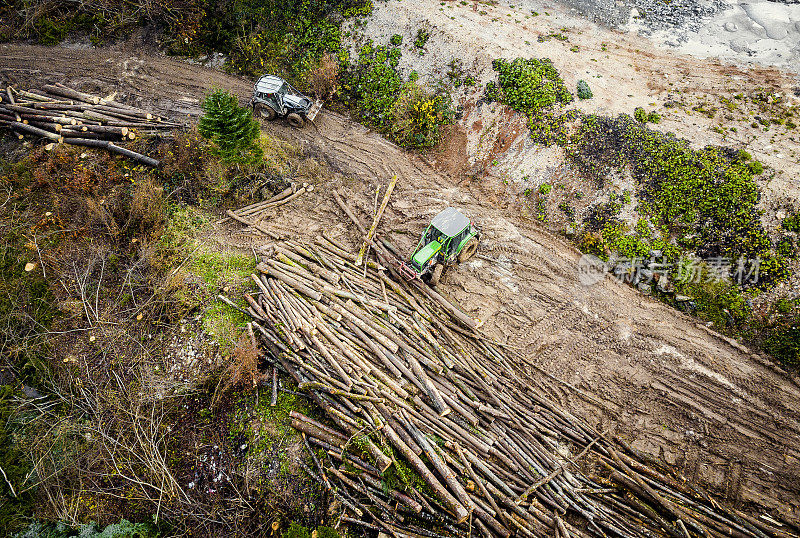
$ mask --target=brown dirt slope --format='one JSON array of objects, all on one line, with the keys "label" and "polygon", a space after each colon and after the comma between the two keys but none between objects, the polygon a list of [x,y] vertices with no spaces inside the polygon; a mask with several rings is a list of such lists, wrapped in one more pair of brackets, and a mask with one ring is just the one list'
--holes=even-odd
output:
[{"label": "brown dirt slope", "polygon": [[[695,478],[732,502],[768,509],[773,516],[800,523],[800,386],[756,354],[696,323],[692,319],[608,278],[587,288],[577,280],[578,250],[498,201],[501,197],[484,186],[439,174],[422,159],[409,154],[364,127],[337,114],[323,112],[314,126],[296,132],[277,122],[265,128],[290,139],[335,171],[337,176],[296,202],[277,209],[268,222],[311,238],[325,228],[346,241],[356,237],[330,198],[330,187],[341,187],[364,217],[374,209],[374,189],[396,173],[400,180],[380,228],[403,252],[411,249],[431,216],[448,205],[462,208],[484,232],[479,257],[446,275],[440,288],[485,323],[483,332],[539,365],[543,390],[551,391],[566,408],[639,448],[678,466],[689,479]],[[111,52],[103,59],[98,52],[19,46],[0,47],[0,76],[20,84],[59,81],[98,91],[116,91],[136,103],[175,113],[195,113],[204,92],[217,84],[246,98],[250,82],[165,57],[132,57],[129,52]]]}]

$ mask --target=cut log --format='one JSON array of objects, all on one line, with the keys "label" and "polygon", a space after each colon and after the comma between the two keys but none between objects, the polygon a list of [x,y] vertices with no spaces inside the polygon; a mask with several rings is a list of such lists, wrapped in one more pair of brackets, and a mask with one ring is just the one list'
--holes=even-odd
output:
[{"label": "cut log", "polygon": [[397,182],[397,175],[394,175],[390,181],[383,198],[381,205],[376,214],[372,224],[361,247],[355,263],[358,267],[362,264],[365,251],[370,244],[371,244],[378,225],[387,206],[393,190]]},{"label": "cut log", "polygon": [[62,85],[44,85],[43,89],[51,94],[89,103],[96,105],[100,103],[101,99],[96,96],[74,90]]},{"label": "cut log", "polygon": [[69,144],[91,147],[103,148],[115,153],[125,156],[135,161],[148,166],[156,168],[160,166],[160,161],[144,155],[113,144],[112,142],[100,140],[94,140],[83,138],[68,138],[64,141]]},{"label": "cut log", "polygon": [[11,122],[7,125],[13,129],[21,133],[26,133],[31,134],[59,142],[63,140],[61,136],[55,133],[47,131],[31,125],[27,125],[20,122]]}]

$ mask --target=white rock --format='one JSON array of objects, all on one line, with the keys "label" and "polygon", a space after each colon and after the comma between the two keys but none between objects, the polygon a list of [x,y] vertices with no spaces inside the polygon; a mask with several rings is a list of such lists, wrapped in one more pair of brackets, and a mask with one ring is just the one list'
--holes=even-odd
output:
[{"label": "white rock", "polygon": [[734,32],[738,30],[738,26],[733,22],[729,21],[724,24],[724,29],[729,32]]}]

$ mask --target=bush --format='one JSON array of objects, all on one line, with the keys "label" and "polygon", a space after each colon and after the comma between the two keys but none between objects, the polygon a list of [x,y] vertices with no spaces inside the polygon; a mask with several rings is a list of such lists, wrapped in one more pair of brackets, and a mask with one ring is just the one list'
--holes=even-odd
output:
[{"label": "bush", "polygon": [[491,103],[499,101],[501,100],[500,90],[496,82],[490,81],[485,85],[484,99],[487,103]]},{"label": "bush", "polygon": [[577,96],[581,99],[590,99],[594,96],[587,82],[583,80],[579,80],[577,84]]},{"label": "bush", "polygon": [[402,35],[396,34],[390,38],[390,43],[395,46],[400,46],[402,43],[403,38]]},{"label": "bush", "polygon": [[420,149],[434,146],[439,140],[441,125],[452,122],[453,113],[449,105],[449,99],[431,94],[416,83],[410,82],[405,84],[398,99],[392,109],[392,124],[391,133],[400,146]]},{"label": "bush", "polygon": [[213,92],[203,101],[202,106],[204,113],[199,122],[198,127],[200,134],[214,142],[221,157],[226,161],[257,162],[262,158],[262,152],[256,141],[260,135],[260,128],[258,122],[253,118],[252,111],[239,105],[236,97],[224,90],[218,89]]},{"label": "bush", "polygon": [[551,192],[552,188],[552,187],[549,183],[544,183],[539,186],[538,192],[543,195],[547,195]]},{"label": "bush", "polygon": [[573,98],[567,89],[563,81],[549,59],[524,59],[518,58],[510,62],[502,59],[493,60],[493,68],[498,72],[499,83],[502,90],[502,101],[513,109],[526,114],[535,113],[558,102],[563,103],[570,103]]},{"label": "bush", "polygon": [[430,34],[428,30],[424,28],[420,28],[417,33],[416,38],[414,42],[414,46],[419,49],[424,48],[430,36]]},{"label": "bush", "polygon": [[800,367],[800,315],[788,316],[782,316],[778,322],[767,328],[765,337],[762,345],[767,352],[785,364],[795,368]]},{"label": "bush", "polygon": [[647,117],[647,121],[655,124],[659,123],[661,118],[659,114],[655,111],[651,111],[648,115]]},{"label": "bush", "polygon": [[361,116],[370,123],[383,129],[390,125],[392,109],[399,95],[404,83],[397,69],[402,52],[398,49],[389,49],[384,46],[373,47],[370,43],[360,48],[357,62],[349,67],[345,75],[342,87],[345,92],[345,99],[348,104],[354,105]]},{"label": "bush", "polygon": [[639,187],[640,213],[648,217],[654,225],[675,236],[686,251],[696,253],[699,257],[761,258],[760,285],[768,285],[786,277],[788,271],[786,261],[782,256],[773,254],[772,245],[761,223],[757,206],[759,193],[750,164],[712,147],[694,151],[686,142],[651,130],[626,115],[616,119],[590,116],[584,119],[582,128],[572,139],[570,154],[590,172],[602,178],[610,169],[620,169],[629,165]]},{"label": "bush", "polygon": [[339,65],[337,59],[330,53],[326,52],[320,60],[319,65],[310,71],[308,77],[308,83],[317,99],[326,100],[332,97],[336,90],[339,71]]},{"label": "bush", "polygon": [[786,230],[791,232],[800,233],[800,214],[794,213],[784,218],[782,222],[782,228]]},{"label": "bush", "polygon": [[782,238],[776,243],[775,248],[776,254],[781,257],[790,258],[796,258],[796,248],[794,238],[787,236]]},{"label": "bush", "polygon": [[648,116],[646,111],[641,107],[636,107],[634,113],[634,118],[637,121],[641,123],[647,123],[648,119]]}]

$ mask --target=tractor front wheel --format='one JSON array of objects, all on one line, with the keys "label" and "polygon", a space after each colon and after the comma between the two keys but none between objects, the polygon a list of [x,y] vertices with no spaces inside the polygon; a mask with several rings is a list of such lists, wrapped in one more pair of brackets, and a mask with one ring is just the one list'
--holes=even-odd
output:
[{"label": "tractor front wheel", "polygon": [[473,237],[465,244],[458,256],[458,262],[463,263],[469,260],[476,254],[478,246],[478,239],[475,237]]},{"label": "tractor front wheel", "polygon": [[430,278],[429,283],[432,286],[437,286],[441,278],[442,274],[444,270],[444,265],[438,262],[433,268],[430,274]]},{"label": "tractor front wheel", "polygon": [[267,105],[263,104],[255,104],[254,109],[256,116],[266,119],[267,121],[271,121],[275,119],[277,115],[276,111]]},{"label": "tractor front wheel", "polygon": [[287,115],[287,120],[290,125],[295,128],[302,128],[305,123],[303,117],[296,113],[291,113]]}]

